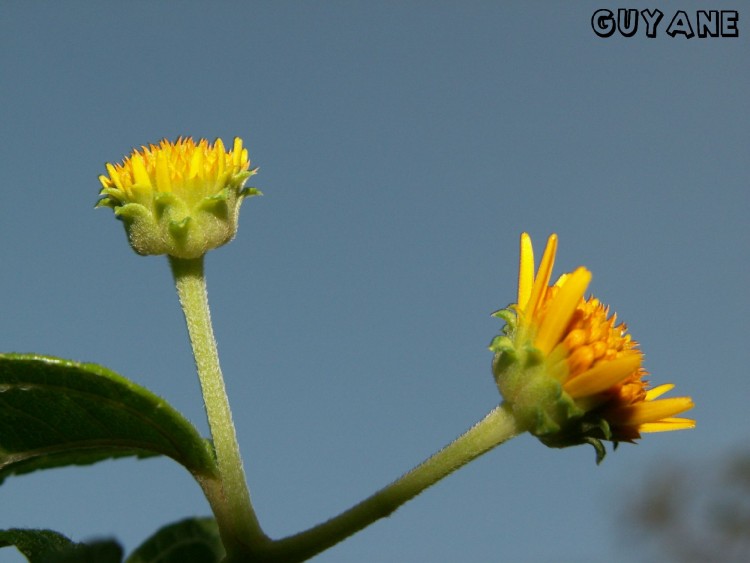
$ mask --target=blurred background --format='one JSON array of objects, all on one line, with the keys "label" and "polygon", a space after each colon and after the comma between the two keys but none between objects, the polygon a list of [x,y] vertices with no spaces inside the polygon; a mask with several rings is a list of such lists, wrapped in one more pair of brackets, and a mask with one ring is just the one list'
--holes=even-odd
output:
[{"label": "blurred background", "polygon": [[[103,364],[164,396],[205,434],[207,428],[185,329],[165,257],[137,257],[109,209],[93,210],[105,162],[118,162],[135,146],[178,136],[243,138],[259,173],[252,182],[266,194],[244,203],[237,240],[207,256],[207,275],[215,329],[253,500],[265,530],[274,538],[293,533],[330,517],[380,488],[459,435],[499,402],[486,347],[502,325],[489,314],[515,300],[518,236],[526,229],[540,247],[551,231],[560,234],[557,273],[585,264],[594,274],[591,291],[611,305],[641,344],[654,383],[674,382],[674,394],[694,397],[696,430],[647,436],[637,445],[624,444],[598,467],[588,446],[552,451],[526,435],[492,451],[378,523],[315,559],[322,563],[415,561],[622,562],[688,560],[667,548],[704,520],[722,526],[712,515],[726,474],[746,497],[750,347],[747,342],[749,126],[750,71],[746,6],[738,2],[380,2],[16,2],[0,0],[0,240],[0,350],[42,353]],[[160,526],[210,509],[187,472],[169,459],[113,461],[10,478],[0,487],[0,527],[48,527],[78,540],[116,536],[130,551]],[[657,7],[665,13],[654,40],[641,27],[633,38],[598,38],[590,27],[596,9]],[[670,38],[664,30],[678,9],[695,18],[696,10],[739,10],[739,38]],[[750,512],[737,493],[727,526],[741,531],[720,536],[706,561],[734,560],[734,537],[748,537]],[[4,549],[0,561],[22,561],[13,550]]]}]

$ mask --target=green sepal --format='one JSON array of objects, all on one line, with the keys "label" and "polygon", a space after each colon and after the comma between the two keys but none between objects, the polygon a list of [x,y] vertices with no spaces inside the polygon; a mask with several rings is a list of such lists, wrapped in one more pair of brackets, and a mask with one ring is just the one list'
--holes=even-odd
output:
[{"label": "green sepal", "polygon": [[138,220],[145,221],[147,220],[153,222],[153,216],[145,206],[139,203],[127,203],[127,204],[114,207],[114,213],[117,218],[127,222],[134,222]]},{"label": "green sepal", "polygon": [[154,205],[154,215],[157,220],[161,220],[164,215],[168,213],[170,218],[176,215],[174,207],[178,210],[177,216],[184,216],[187,212],[184,202],[172,193],[168,192],[159,192],[153,197]]},{"label": "green sepal", "polygon": [[221,221],[227,221],[230,216],[230,205],[239,206],[239,200],[233,202],[229,199],[233,194],[229,188],[223,188],[219,193],[203,198],[197,207],[197,211],[203,211],[209,213]]},{"label": "green sepal", "polygon": [[98,201],[97,201],[95,205],[94,206],[95,209],[104,207],[108,207],[114,209],[118,204],[113,201],[112,199],[108,198],[104,198]]},{"label": "green sepal", "polygon": [[261,196],[264,194],[260,190],[254,187],[245,187],[240,191],[239,196],[243,198],[247,198],[257,196]]},{"label": "green sepal", "polygon": [[119,189],[115,188],[102,188],[99,193],[99,195],[104,197],[96,203],[95,208],[104,206],[112,208],[118,207],[124,196],[123,192]]},{"label": "green sepal", "polygon": [[515,356],[515,349],[512,341],[509,337],[502,335],[497,335],[491,342],[488,348],[491,351],[498,354],[502,353],[504,354],[506,353]]},{"label": "green sepal", "polygon": [[[606,455],[606,450],[602,440],[613,441],[613,435],[609,423],[594,411],[572,419],[558,433],[547,436],[540,436],[540,440],[549,447],[562,448],[585,444],[589,444],[593,446],[596,452],[596,461],[597,465],[603,461]],[[617,448],[618,442],[614,440],[614,448]]]},{"label": "green sepal", "polygon": [[159,530],[139,547],[126,559],[125,563],[219,563],[225,557],[225,550],[221,541],[217,522],[212,518],[190,518],[164,527]]},{"label": "green sepal", "polygon": [[492,317],[499,318],[506,322],[502,330],[502,334],[495,336],[489,346],[489,350],[497,354],[507,354],[508,358],[503,358],[505,362],[518,360],[515,351],[515,345],[513,337],[514,336],[517,322],[517,316],[514,310],[510,308],[506,308],[497,311],[491,314]]},{"label": "green sepal", "polygon": [[226,187],[219,192],[213,195],[205,197],[201,202],[200,207],[207,209],[219,203],[225,203],[228,201],[230,194],[230,188]]},{"label": "green sepal", "polygon": [[179,221],[170,221],[168,228],[170,234],[178,244],[184,244],[187,239],[191,221],[191,217],[185,217]]},{"label": "green sepal", "polygon": [[603,443],[600,439],[592,438],[584,438],[584,442],[589,444],[593,446],[595,450],[596,454],[596,464],[599,465],[605,459],[606,455],[606,449]]},{"label": "green sepal", "polygon": [[198,478],[213,478],[217,472],[213,451],[210,445],[185,418],[165,401],[144,388],[101,366],[39,355],[0,354],[0,483],[10,475],[69,465],[91,464],[106,459],[128,456],[144,457],[163,454],[179,462]]},{"label": "green sepal", "polygon": [[0,547],[15,546],[17,550],[27,558],[30,563],[122,563],[123,549],[115,540],[105,540],[93,542],[89,544],[75,543],[63,535],[49,530],[31,529],[9,529],[0,531]]},{"label": "green sepal", "polygon": [[514,329],[517,323],[517,314],[513,309],[509,308],[505,308],[494,312],[490,316],[504,320],[507,326],[506,328],[510,330]]},{"label": "green sepal", "polygon": [[235,185],[240,185],[246,181],[250,177],[256,174],[258,170],[257,166],[256,168],[249,170],[245,170],[238,173],[233,176],[232,180]]},{"label": "green sepal", "polygon": [[139,203],[127,203],[125,205],[114,207],[114,215],[123,222],[130,244],[137,253],[144,255],[151,253],[153,245],[159,234],[159,227],[153,214],[143,205]]}]

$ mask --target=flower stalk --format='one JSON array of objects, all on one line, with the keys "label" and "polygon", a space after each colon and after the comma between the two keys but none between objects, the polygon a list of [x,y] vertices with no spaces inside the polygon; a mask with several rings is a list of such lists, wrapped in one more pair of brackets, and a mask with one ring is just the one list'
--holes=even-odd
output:
[{"label": "flower stalk", "polygon": [[509,407],[504,404],[492,410],[487,416],[450,444],[392,483],[346,511],[304,532],[273,542],[267,546],[268,559],[262,560],[290,563],[303,561],[329,548],[380,519],[388,516],[405,503],[436,483],[473,460],[524,431],[517,423]]},{"label": "flower stalk", "polygon": [[251,502],[245,477],[234,425],[226,392],[211,322],[203,267],[204,263],[203,256],[192,259],[185,259],[168,256],[180,302],[185,318],[197,368],[219,472],[220,484],[204,484],[203,488],[215,513],[227,552],[246,549],[247,544],[260,545],[268,540],[261,528]]}]

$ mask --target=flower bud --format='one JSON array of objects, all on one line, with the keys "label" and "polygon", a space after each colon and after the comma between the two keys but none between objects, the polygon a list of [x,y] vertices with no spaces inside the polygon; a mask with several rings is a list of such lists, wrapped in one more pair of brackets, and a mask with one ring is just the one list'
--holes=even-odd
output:
[{"label": "flower bud", "polygon": [[187,259],[200,257],[208,251],[232,240],[237,232],[239,209],[244,198],[261,194],[257,189],[243,186],[248,178],[256,173],[256,169],[251,170],[247,150],[243,148],[241,139],[235,138],[232,150],[226,151],[220,138],[210,145],[204,138],[196,144],[190,137],[178,139],[173,143],[165,139],[156,145],[136,149],[119,164],[106,164],[108,175],[99,176],[102,187],[97,207],[112,207],[116,217],[122,221],[132,248],[141,255],[164,254]]}]

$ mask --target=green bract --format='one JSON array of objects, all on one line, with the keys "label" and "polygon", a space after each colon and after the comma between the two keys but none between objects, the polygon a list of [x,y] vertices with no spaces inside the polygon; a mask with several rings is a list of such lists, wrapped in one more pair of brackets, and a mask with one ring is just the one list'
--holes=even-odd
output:
[{"label": "green bract", "polygon": [[561,382],[549,374],[544,355],[534,347],[531,339],[518,338],[516,313],[511,309],[505,309],[493,314],[506,322],[502,335],[498,336],[492,341],[489,349],[495,353],[493,361],[493,374],[498,388],[504,399],[511,407],[518,424],[540,438],[552,436],[560,432],[563,426],[572,418],[581,416],[583,412],[563,390]]},{"label": "green bract", "polygon": [[[223,245],[232,240],[237,232],[239,210],[242,200],[247,196],[258,195],[258,191],[252,188],[240,190],[227,187],[218,194],[205,198],[193,206],[171,193],[160,193],[154,194],[152,206],[148,206],[138,203],[130,203],[114,208],[116,217],[123,221],[131,245],[136,252],[142,255],[166,254],[180,258],[195,258],[204,254],[209,250]],[[250,173],[246,171],[244,178],[249,177]]]}]

